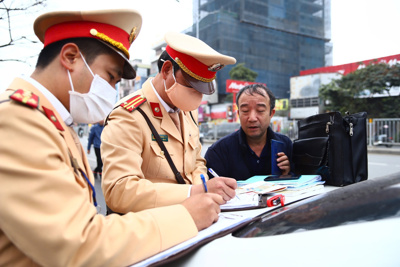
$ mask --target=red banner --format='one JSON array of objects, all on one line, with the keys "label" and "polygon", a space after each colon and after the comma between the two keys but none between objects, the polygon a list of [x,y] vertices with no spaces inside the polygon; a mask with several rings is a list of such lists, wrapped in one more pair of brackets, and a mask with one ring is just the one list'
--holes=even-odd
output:
[{"label": "red banner", "polygon": [[319,68],[312,69],[300,71],[300,76],[307,75],[323,73],[339,73],[343,75],[346,75],[357,70],[362,68],[366,65],[378,63],[385,63],[391,65],[393,65],[397,63],[400,63],[400,54],[396,54],[398,55],[394,55],[375,59],[365,60],[361,62],[350,63],[341,65],[321,67]]},{"label": "red banner", "polygon": [[251,82],[245,81],[231,80],[227,79],[229,80],[226,80],[226,92],[231,93],[238,93],[240,89],[244,87],[245,86],[252,84],[262,84],[265,86],[267,85],[263,83]]}]

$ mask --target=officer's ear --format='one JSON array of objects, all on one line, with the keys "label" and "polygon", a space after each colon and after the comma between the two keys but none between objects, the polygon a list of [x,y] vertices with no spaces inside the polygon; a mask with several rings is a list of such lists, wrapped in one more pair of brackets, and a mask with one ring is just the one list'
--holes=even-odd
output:
[{"label": "officer's ear", "polygon": [[61,49],[59,56],[60,62],[63,67],[71,71],[73,71],[74,68],[78,58],[81,57],[80,52],[80,51],[77,45],[73,43],[66,43]]},{"label": "officer's ear", "polygon": [[167,60],[168,61],[165,61],[161,69],[161,73],[164,80],[166,80],[169,75],[170,75],[171,71],[173,71],[173,65],[171,61]]}]

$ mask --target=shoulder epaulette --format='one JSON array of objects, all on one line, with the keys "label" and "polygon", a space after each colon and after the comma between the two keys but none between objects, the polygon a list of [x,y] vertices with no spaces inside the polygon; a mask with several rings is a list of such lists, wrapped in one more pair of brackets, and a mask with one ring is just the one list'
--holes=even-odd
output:
[{"label": "shoulder epaulette", "polygon": [[148,101],[144,97],[140,95],[136,95],[122,103],[119,105],[130,112],[134,111],[137,108],[145,102]]},{"label": "shoulder epaulette", "polygon": [[39,97],[30,91],[22,89],[17,89],[11,96],[10,94],[10,99],[11,99],[24,105],[28,106],[32,108],[38,108],[39,102]]}]

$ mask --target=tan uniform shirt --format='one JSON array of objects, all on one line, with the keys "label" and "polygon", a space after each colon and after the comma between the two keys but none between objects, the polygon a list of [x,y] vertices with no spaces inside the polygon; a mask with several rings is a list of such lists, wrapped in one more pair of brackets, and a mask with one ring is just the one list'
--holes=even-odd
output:
[{"label": "tan uniform shirt", "polygon": [[[0,95],[0,266],[125,266],[139,261],[192,237],[197,234],[197,229],[190,215],[182,205],[177,205],[134,213],[129,213],[124,216],[113,215],[105,217],[96,213],[92,198],[92,192],[86,180],[72,167],[71,158],[75,159],[93,184],[94,179],[82,148],[75,145],[72,134],[48,100],[31,84],[21,79],[15,79],[7,91]],[[39,96],[39,108],[32,108],[8,98],[17,89],[28,90]],[[55,117],[62,129],[57,129],[53,121]],[[44,108],[48,109],[49,119],[44,113]]]},{"label": "tan uniform shirt", "polygon": [[[201,156],[201,147],[198,127],[191,117],[189,112],[180,112],[182,136],[165,109],[160,103],[148,79],[142,89],[122,99],[119,103],[124,103],[136,95],[141,95],[147,99],[140,107],[147,115],[162,139],[176,167],[181,173],[187,185],[178,185],[174,175],[163,152],[153,137],[150,129],[141,113],[136,110],[130,112],[122,107],[118,107],[112,111],[102,133],[101,153],[103,161],[103,176],[102,187],[106,203],[114,211],[124,213],[130,211],[136,211],[179,203],[188,197],[190,184],[197,184],[201,183],[200,173],[207,177],[204,157]],[[195,119],[198,113],[194,112]]]}]

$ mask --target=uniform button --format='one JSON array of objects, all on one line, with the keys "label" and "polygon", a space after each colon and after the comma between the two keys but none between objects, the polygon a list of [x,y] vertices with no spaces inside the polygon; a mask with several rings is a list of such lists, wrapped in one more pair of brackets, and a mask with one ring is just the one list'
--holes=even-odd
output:
[{"label": "uniform button", "polygon": [[187,152],[186,148],[185,150],[185,154]]},{"label": "uniform button", "polygon": [[259,160],[257,160],[257,163],[259,163]]}]

